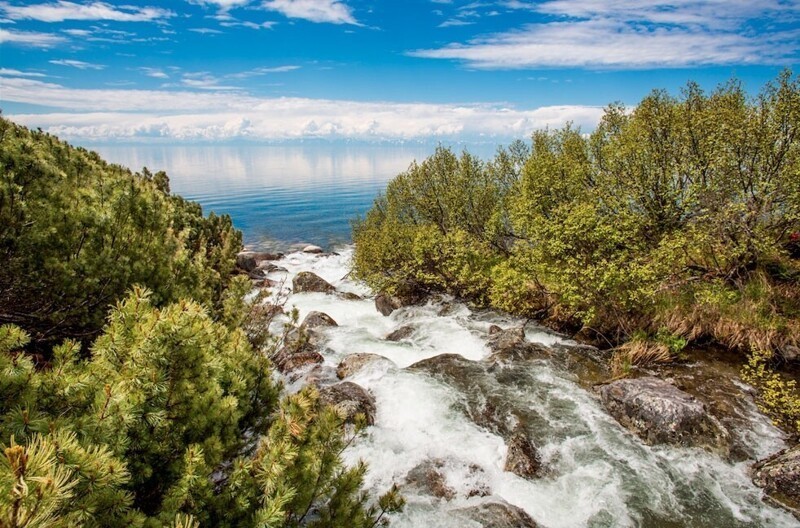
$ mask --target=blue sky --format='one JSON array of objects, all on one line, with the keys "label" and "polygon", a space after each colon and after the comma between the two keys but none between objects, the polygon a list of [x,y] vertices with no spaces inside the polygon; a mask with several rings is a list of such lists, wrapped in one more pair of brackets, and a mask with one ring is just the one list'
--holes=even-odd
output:
[{"label": "blue sky", "polygon": [[30,126],[40,127],[66,138],[85,141],[278,141],[315,138],[359,140],[487,139],[525,137],[535,128],[558,126],[569,120],[591,130],[606,104],[616,100],[633,105],[654,87],[676,92],[691,78],[709,89],[736,75],[753,93],[785,67],[796,67],[800,53],[800,0],[618,0],[610,3],[596,0],[382,0],[281,0],[65,1],[0,1],[0,105],[5,115]]}]

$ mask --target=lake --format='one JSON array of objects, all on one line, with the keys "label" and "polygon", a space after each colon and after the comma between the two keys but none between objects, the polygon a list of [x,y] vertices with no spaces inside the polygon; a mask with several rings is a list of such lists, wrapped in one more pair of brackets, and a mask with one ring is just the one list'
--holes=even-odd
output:
[{"label": "lake", "polygon": [[[285,250],[302,243],[313,243],[327,248],[349,242],[351,238],[350,221],[367,211],[378,194],[384,190],[389,180],[407,168],[413,160],[422,160],[436,149],[430,145],[392,146],[364,145],[316,145],[177,146],[97,146],[91,147],[107,160],[138,170],[145,166],[152,171],[165,170],[170,177],[172,191],[201,204],[206,213],[230,214],[237,228],[243,231],[245,243],[249,248],[269,250]],[[493,145],[480,145],[469,150],[484,157],[490,157],[497,148]]]}]

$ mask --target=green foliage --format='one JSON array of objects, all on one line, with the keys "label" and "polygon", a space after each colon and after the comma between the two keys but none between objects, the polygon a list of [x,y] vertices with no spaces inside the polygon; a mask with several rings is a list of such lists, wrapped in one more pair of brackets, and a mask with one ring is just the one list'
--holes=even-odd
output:
[{"label": "green foliage", "polygon": [[800,391],[797,387],[795,380],[787,379],[775,371],[770,365],[771,352],[752,351],[747,364],[742,370],[742,379],[757,388],[759,392],[758,404],[762,412],[772,417],[773,422],[796,435],[800,435]]},{"label": "green foliage", "polygon": [[153,175],[146,169],[137,175],[120,166],[107,164],[96,153],[69,146],[46,133],[31,131],[0,118],[0,261],[0,323],[13,323],[25,329],[38,342],[57,342],[68,336],[86,341],[100,332],[108,307],[121,298],[132,285],[139,284],[149,288],[157,305],[188,298],[214,309],[233,269],[235,254],[241,246],[241,234],[233,229],[229,216],[204,218],[198,205],[169,194],[169,179],[162,171]]},{"label": "green foliage", "polygon": [[568,125],[564,129],[534,132],[530,149],[515,146],[486,163],[439,148],[432,157],[398,176],[364,219],[355,225],[355,273],[377,289],[391,291],[404,287],[447,291],[521,315],[540,317],[559,328],[585,328],[584,336],[601,336],[599,343],[614,345],[630,339],[639,330],[652,337],[652,346],[638,346],[636,357],[666,357],[691,340],[710,338],[746,350],[752,345],[777,352],[800,341],[797,318],[800,295],[800,251],[796,250],[800,225],[800,80],[786,70],[752,99],[733,81],[708,94],[691,82],[678,98],[656,90],[633,109],[611,104],[596,130],[590,136]]},{"label": "green foliage", "polygon": [[375,501],[362,490],[365,466],[344,467],[340,454],[359,432],[345,429],[341,415],[321,405],[313,389],[283,399],[267,356],[282,338],[268,334],[271,312],[258,296],[249,302],[250,280],[231,276],[241,237],[227,217],[203,216],[198,205],[169,194],[169,180],[164,172],[135,174],[102,161],[98,156],[4,121],[0,121],[0,221],[0,250],[5,266],[0,269],[0,324],[0,336],[0,525],[4,528],[129,526],[142,528],[219,526],[254,527],[270,526],[369,527],[386,524],[386,514],[403,506],[395,488]]}]

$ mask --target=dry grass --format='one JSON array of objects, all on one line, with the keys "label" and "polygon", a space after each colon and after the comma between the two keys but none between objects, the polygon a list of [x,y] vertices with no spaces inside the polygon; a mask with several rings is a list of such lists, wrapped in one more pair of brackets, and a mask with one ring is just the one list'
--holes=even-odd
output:
[{"label": "dry grass", "polygon": [[672,360],[672,356],[667,345],[656,342],[639,340],[635,340],[624,344],[616,349],[612,357],[611,363],[612,373],[615,377],[626,375],[633,366],[643,366],[658,363],[668,362]]}]

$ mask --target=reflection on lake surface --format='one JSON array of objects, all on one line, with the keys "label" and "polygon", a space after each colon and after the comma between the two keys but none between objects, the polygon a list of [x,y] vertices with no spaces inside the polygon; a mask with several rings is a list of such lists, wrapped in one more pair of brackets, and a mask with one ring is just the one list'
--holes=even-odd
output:
[{"label": "reflection on lake surface", "polygon": [[[433,152],[434,146],[340,146],[336,145],[286,146],[110,146],[94,147],[105,159],[138,170],[145,166],[152,171],[165,170],[169,175],[173,192],[200,203],[206,213],[212,211],[231,215],[235,224],[244,234],[247,246],[267,249],[284,249],[296,243],[313,243],[326,247],[350,241],[350,220],[366,212],[390,179],[407,168],[413,160],[422,160]],[[471,150],[483,156],[492,155],[494,146]]]}]

